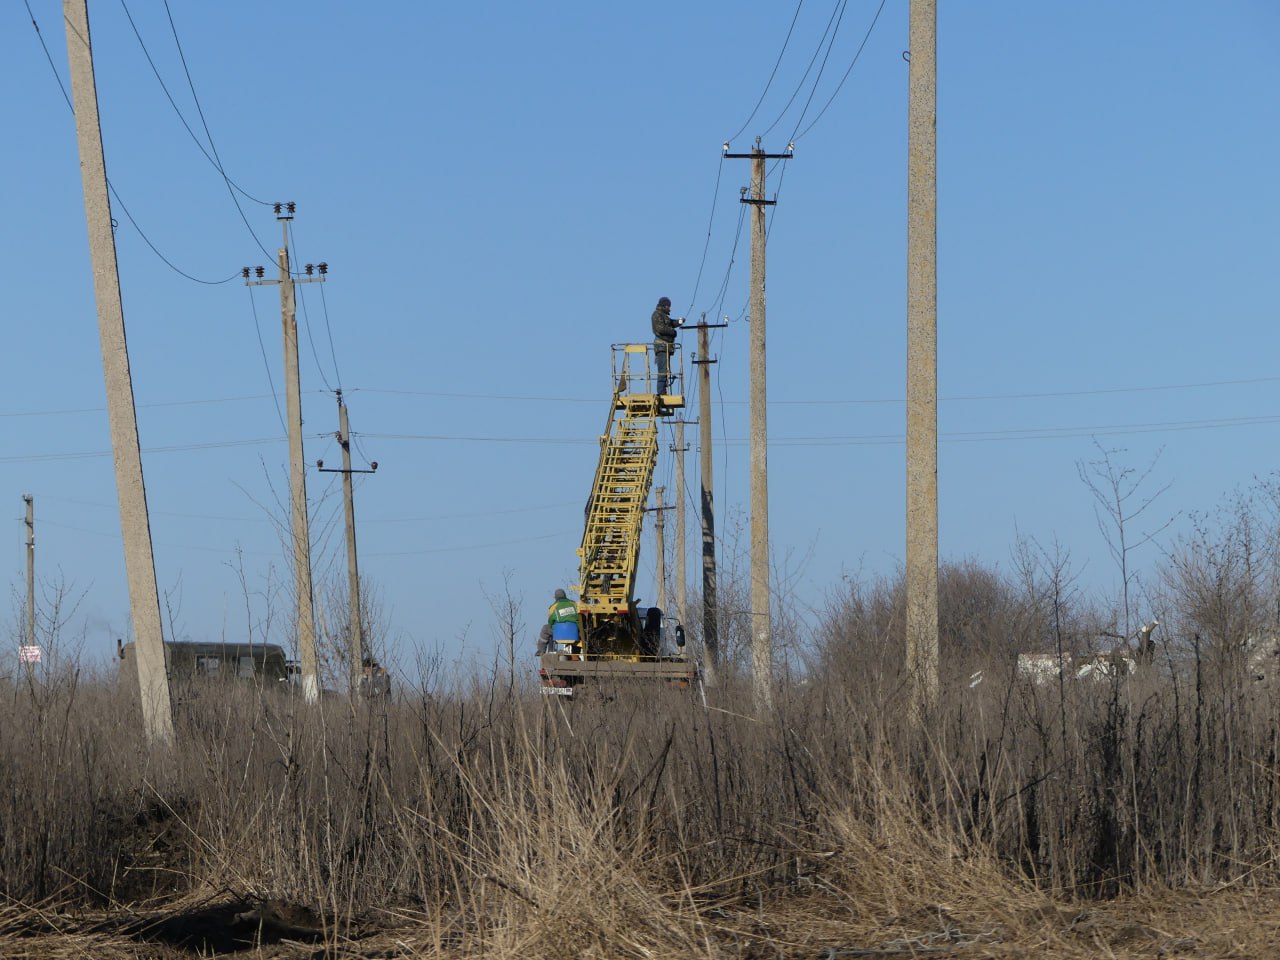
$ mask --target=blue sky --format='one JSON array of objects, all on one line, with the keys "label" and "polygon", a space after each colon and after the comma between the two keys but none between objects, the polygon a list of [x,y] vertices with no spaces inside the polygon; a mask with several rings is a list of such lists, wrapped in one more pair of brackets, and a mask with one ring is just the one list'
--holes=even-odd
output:
[{"label": "blue sky", "polygon": [[[535,626],[554,586],[576,581],[575,550],[609,388],[609,344],[646,337],[653,301],[669,294],[677,312],[734,318],[715,342],[717,495],[723,530],[746,511],[747,232],[721,298],[749,164],[719,158],[780,65],[758,110],[732,144],[782,150],[797,131],[795,158],[773,172],[768,294],[772,545],[800,606],[817,606],[845,573],[891,573],[903,558],[907,0],[888,0],[841,92],[819,118],[875,16],[879,2],[643,4],[189,4],[169,3],[199,100],[226,171],[253,198],[297,201],[296,257],[333,265],[324,293],[306,287],[302,337],[307,459],[338,460],[332,387],[345,388],[361,454],[381,464],[357,489],[362,570],[384,606],[390,660],[438,650],[448,659],[491,656],[496,635],[488,599],[509,585]],[[1157,455],[1161,516],[1211,508],[1226,494],[1274,470],[1277,241],[1280,11],[1271,2],[942,5],[938,27],[940,520],[943,555],[1006,565],[1017,531],[1067,546],[1088,589],[1109,597],[1116,579],[1075,466],[1101,443],[1140,467]],[[108,173],[150,242],[183,271],[219,285],[194,284],[165,266],[117,211],[123,291],[160,582],[171,597],[179,638],[242,637],[247,607],[283,628],[287,599],[266,599],[289,569],[273,525],[286,483],[278,302],[271,289],[246,292],[238,268],[266,263],[280,240],[270,208],[240,198],[251,236],[221,176],[195,146],[157,81],[118,1],[90,4]],[[13,0],[0,30],[0,77],[4,82],[0,265],[9,335],[0,418],[8,431],[0,487],[10,497],[11,581],[23,579],[22,492],[35,494],[41,577],[64,578],[80,601],[68,630],[95,656],[129,630],[111,458],[109,444],[74,128],[24,5]],[[154,64],[194,131],[204,137],[162,2],[127,0]],[[319,579],[342,575],[340,501],[329,475],[310,474]],[[30,0],[58,71],[67,77],[60,3]],[[806,113],[818,61],[801,82],[834,10],[844,15]]]}]

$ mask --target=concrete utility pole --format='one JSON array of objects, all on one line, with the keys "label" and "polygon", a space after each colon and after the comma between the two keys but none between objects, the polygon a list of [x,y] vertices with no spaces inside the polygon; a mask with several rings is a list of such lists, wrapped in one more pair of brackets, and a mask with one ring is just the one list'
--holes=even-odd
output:
[{"label": "concrete utility pole", "polygon": [[751,571],[752,674],[753,698],[757,714],[772,709],[773,664],[769,562],[768,505],[765,273],[766,221],[765,208],[777,202],[765,199],[765,160],[770,159],[788,160],[793,153],[768,154],[763,151],[758,137],[751,154],[725,154],[726,158],[749,158],[752,162],[752,185],[750,197],[743,197],[741,202],[752,204],[750,323],[750,432]]},{"label": "concrete utility pole", "polygon": [[357,554],[352,474],[357,473],[375,473],[378,465],[376,461],[372,462],[369,470],[354,470],[351,465],[348,413],[340,388],[336,392],[339,414],[339,430],[335,436],[343,452],[343,465],[341,470],[325,469],[323,460],[317,461],[317,468],[322,472],[339,472],[343,474],[343,482],[346,528],[346,540],[349,578],[349,625],[351,672],[351,694],[353,698],[359,693],[365,654]]},{"label": "concrete utility pole", "polygon": [[63,0],[71,83],[96,301],[118,495],[145,735],[151,744],[172,744],[173,728],[159,600],[124,323],[96,91],[86,0]]},{"label": "concrete utility pole", "polygon": [[676,512],[676,550],[675,557],[676,619],[683,625],[686,621],[687,581],[686,560],[687,546],[686,539],[685,454],[688,450],[684,436],[684,428],[686,421],[679,419],[675,421],[676,436],[675,443],[671,449],[675,456]]},{"label": "concrete utility pole", "polygon": [[709,356],[709,328],[725,328],[728,324],[706,324],[705,314],[698,326],[698,357],[692,362],[699,367],[699,404],[700,488],[702,548],[703,638],[705,682],[707,686],[715,686],[720,665],[719,656],[717,609],[717,578],[714,521],[712,435],[710,380],[710,368],[716,361]]},{"label": "concrete utility pole", "polygon": [[[27,648],[34,648],[36,644],[34,555],[34,511],[32,494],[23,494],[26,511],[25,523],[27,530],[26,550],[27,560],[27,597],[24,635]],[[34,666],[28,659],[27,666],[28,679],[33,678]]]},{"label": "concrete utility pole", "polygon": [[[295,306],[295,282],[324,282],[328,264],[320,263],[320,277],[312,277],[312,265],[307,265],[307,277],[295,279],[291,274],[288,250],[288,226],[296,211],[296,205],[291,202],[273,204],[277,219],[282,223],[283,241],[278,253],[279,279],[250,281],[248,286],[278,283],[280,290],[284,352],[291,488],[291,525],[294,550],[295,586],[297,597],[297,633],[304,702],[313,704],[319,701],[318,653],[316,639],[303,440],[297,329]],[[263,267],[257,267],[256,276],[263,277]],[[248,277],[248,268],[244,268],[242,275]]]},{"label": "concrete utility pole", "polygon": [[27,598],[25,632],[26,644],[32,647],[36,645],[34,556],[34,511],[32,495],[26,494],[23,498],[26,509],[25,523],[27,530],[26,552],[27,560]]},{"label": "concrete utility pole", "polygon": [[939,661],[938,586],[939,544],[937,478],[936,135],[936,0],[910,0],[909,135],[908,190],[907,430],[906,661],[913,692],[913,709],[917,719],[922,718],[937,699]]},{"label": "concrete utility pole", "polygon": [[665,510],[664,501],[665,487],[659,486],[654,490],[655,506],[656,557],[657,605],[665,614],[667,597],[665,559],[664,518]]}]

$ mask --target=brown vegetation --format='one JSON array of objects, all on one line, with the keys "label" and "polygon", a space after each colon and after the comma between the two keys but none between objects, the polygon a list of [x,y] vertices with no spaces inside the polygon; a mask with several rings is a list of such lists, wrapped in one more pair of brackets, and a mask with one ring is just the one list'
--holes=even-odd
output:
[{"label": "brown vegetation", "polygon": [[1276,945],[1276,849],[1280,832],[1279,713],[1273,681],[1245,668],[1247,641],[1274,627],[1274,565],[1250,500],[1174,547],[1165,584],[1139,593],[1165,624],[1156,662],[1100,680],[1033,683],[1016,675],[1016,652],[1086,650],[1117,618],[1075,592],[1066,560],[1029,544],[1012,577],[970,562],[947,567],[941,582],[946,694],[922,731],[907,726],[899,583],[851,584],[831,605],[816,636],[787,640],[809,659],[802,678],[783,684],[774,715],[760,721],[741,714],[750,696],[735,675],[707,694],[607,689],[572,705],[539,697],[527,680],[504,678],[465,689],[401,691],[393,701],[352,704],[332,698],[311,710],[286,693],[242,684],[177,704],[178,750],[154,754],[140,744],[135,705],[113,679],[83,680],[72,670],[13,687],[0,704],[0,956],[179,956],[242,952],[260,956],[689,957],[1018,956],[1263,956]]}]

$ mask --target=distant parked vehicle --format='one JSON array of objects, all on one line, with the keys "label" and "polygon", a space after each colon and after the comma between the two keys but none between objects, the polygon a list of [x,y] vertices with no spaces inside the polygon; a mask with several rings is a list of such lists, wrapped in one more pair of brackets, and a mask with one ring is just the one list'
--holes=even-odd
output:
[{"label": "distant parked vehicle", "polygon": [[[280,645],[268,644],[172,641],[164,643],[167,677],[171,683],[180,682],[197,683],[201,682],[252,681],[269,684],[286,684],[288,680],[288,668],[284,650]],[[136,672],[133,668],[136,644],[117,641],[119,660],[131,668],[124,673],[136,680]]]}]

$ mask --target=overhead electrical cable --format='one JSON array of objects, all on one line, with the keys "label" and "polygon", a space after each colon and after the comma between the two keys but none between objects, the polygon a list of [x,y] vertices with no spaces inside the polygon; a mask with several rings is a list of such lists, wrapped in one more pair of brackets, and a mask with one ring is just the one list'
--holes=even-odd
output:
[{"label": "overhead electrical cable", "polygon": [[[157,408],[193,406],[272,399],[271,394],[255,394],[212,398],[136,403],[137,408]],[[107,407],[95,407],[69,408],[46,410],[22,411],[0,411],[0,418],[9,418],[75,415],[106,412]],[[308,394],[321,394],[326,391],[302,391]]]},{"label": "overhead electrical cable", "polygon": [[[942,396],[940,402],[988,402],[1100,396],[1275,383],[1280,381],[1280,376],[1199,382],[1057,391]],[[356,387],[344,391],[350,393],[361,392],[376,394],[534,402],[558,402],[597,405],[600,398],[454,393]],[[161,408],[205,405],[278,399],[278,394],[249,394],[232,396],[144,402],[137,403],[138,408]],[[771,399],[768,406],[807,405],[900,405],[905,402],[902,398],[794,399]],[[38,410],[0,410],[0,418],[15,418],[90,414],[105,412],[104,406],[87,407]],[[748,400],[722,400],[722,405],[746,405]],[[317,389],[301,391],[306,395],[320,395],[329,392]],[[697,378],[692,378],[695,397],[698,384]]]},{"label": "overhead electrical cable", "polygon": [[287,427],[277,391],[274,382],[264,343],[254,295],[254,290],[253,286],[248,286],[249,298],[258,342],[271,394],[282,428],[287,432]]},{"label": "overhead electrical cable", "polygon": [[839,6],[839,14],[837,18],[829,40],[818,71],[796,124],[796,130],[802,124],[819,86],[840,28],[849,0],[842,0]]},{"label": "overhead electrical cable", "polygon": [[[326,284],[322,281],[319,285],[327,337],[335,376],[334,380],[337,388],[341,390],[341,379],[324,288]],[[299,289],[299,298],[302,304],[308,339],[310,343],[313,357],[322,380],[331,393],[335,387],[329,383],[322,366],[319,354],[316,347],[309,318],[309,313],[303,291]],[[302,263],[297,253],[297,245],[296,228],[290,231],[290,241],[293,247],[294,267]]]},{"label": "overhead electrical cable", "polygon": [[467,544],[455,547],[428,548],[405,551],[384,551],[362,552],[361,557],[399,557],[443,553],[449,553],[514,545],[548,540],[567,535],[562,531],[553,533],[525,538],[480,544]]},{"label": "overhead electrical cable", "polygon": [[[1075,425],[1063,427],[1041,427],[947,432],[940,435],[944,442],[977,442],[1030,439],[1065,439],[1079,437],[1166,432],[1280,424],[1280,415],[1093,425]],[[556,438],[550,437],[364,433],[366,437],[390,440],[406,440],[444,442],[480,442],[484,443],[574,445],[597,444],[598,440],[590,438]],[[822,435],[769,438],[769,444],[780,446],[822,446],[903,444],[905,435],[897,433],[882,434]],[[744,445],[749,441],[747,437],[731,438],[721,438],[721,444]]]},{"label": "overhead electrical cable", "polygon": [[[226,173],[195,88],[171,11],[168,0],[163,1],[171,30],[191,93],[218,170],[240,217],[254,241],[268,258],[274,259],[274,256],[261,241],[247,218],[237,196],[231,180]],[[264,201],[254,201],[260,203]]]},{"label": "overhead electrical cable", "polygon": [[741,239],[742,231],[745,220],[746,204],[742,204],[740,207],[738,220],[728,265],[716,296],[714,304],[711,310],[713,317],[718,317],[723,305],[728,289],[733,269],[736,262],[736,253]]},{"label": "overhead electrical cable", "polygon": [[258,199],[247,192],[233,179],[225,171],[218,160],[209,152],[191,127],[164,81],[139,30],[125,1],[121,0],[121,4],[131,27],[162,90],[180,121],[199,150],[209,162],[228,183],[245,198],[262,205],[269,206],[268,202]]},{"label": "overhead electrical cable", "polygon": [[801,131],[792,133],[790,140],[793,143],[804,137],[818,123],[837,97],[858,61],[877,24],[885,5],[886,0],[881,0],[874,16],[850,64],[833,92],[814,119]]},{"label": "overhead electrical cable", "polygon": [[803,0],[799,0],[794,13],[784,41],[769,78],[764,88],[750,114],[741,126],[732,136],[728,137],[726,142],[730,143],[741,135],[754,118],[765,98],[775,78],[790,41],[803,4]]},{"label": "overhead electrical cable", "polygon": [[792,94],[774,121],[763,132],[761,136],[767,136],[783,119],[802,90],[821,52],[834,23],[842,12],[847,0],[838,0],[821,37],[805,71]]},{"label": "overhead electrical cable", "polygon": [[[205,285],[221,285],[235,279],[239,274],[233,274],[223,280],[208,280],[197,277],[181,269],[160,251],[143,230],[126,206],[108,177],[106,181],[111,195],[136,231],[153,253],[172,270],[190,281]],[[69,110],[74,117],[74,108],[71,98],[54,62],[39,26],[30,7],[29,0],[23,0],[41,47]]]},{"label": "overhead electrical cable", "polygon": [[[144,448],[141,452],[146,455],[161,453],[185,452],[279,443],[285,442],[286,436],[234,440],[201,442],[160,446]],[[113,455],[111,450],[103,451],[86,451],[0,456],[0,463],[18,463],[107,458]]]},{"label": "overhead electrical cable", "polygon": [[692,296],[690,298],[687,314],[692,314],[695,308],[697,297],[707,258],[718,201],[721,178],[724,164],[724,152],[722,151],[717,171],[711,207],[703,250]]}]

